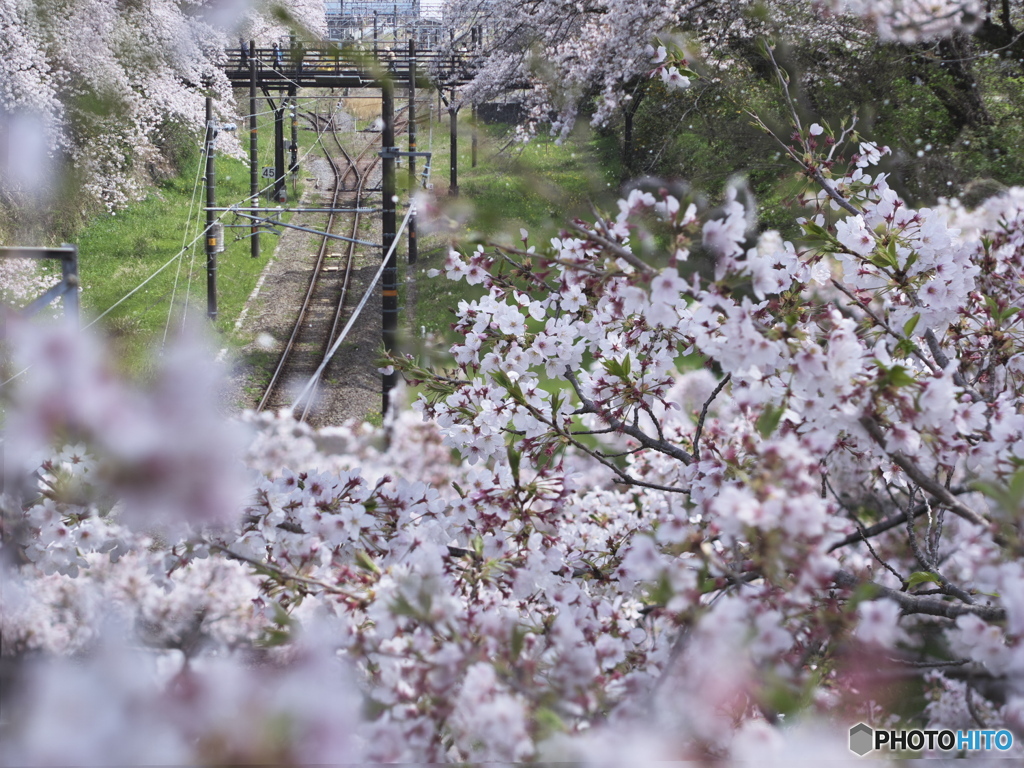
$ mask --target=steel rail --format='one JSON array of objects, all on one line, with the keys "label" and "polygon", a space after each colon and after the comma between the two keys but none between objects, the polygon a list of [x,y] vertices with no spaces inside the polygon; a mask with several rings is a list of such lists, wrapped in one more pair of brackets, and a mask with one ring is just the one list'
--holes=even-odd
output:
[{"label": "steel rail", "polygon": [[[323,265],[329,238],[323,238],[306,293],[291,334],[282,352],[278,362],[256,410],[260,411],[264,410],[288,365],[293,350],[302,328],[318,282]],[[342,181],[337,166],[323,142],[322,135],[319,139],[334,176],[334,188],[330,207],[335,209],[342,186]],[[329,232],[333,224],[334,214],[330,213],[325,231]]]},{"label": "steel rail", "polygon": [[[332,137],[338,148],[350,165],[338,183],[343,187],[350,171],[355,175],[355,192],[353,207],[356,211],[352,215],[352,224],[341,294],[336,305],[330,333],[325,348],[325,356],[336,338],[349,287],[360,220],[360,211],[364,183],[368,173],[360,170],[358,164],[372,145],[372,141],[368,143],[356,158],[352,158],[338,137],[335,116],[336,112],[332,112],[328,122]],[[315,400],[321,377],[316,376],[302,410],[299,421],[306,421]]]},{"label": "steel rail", "polygon": [[[350,169],[356,178],[353,221],[346,268],[341,295],[336,307],[332,325],[325,348],[324,357],[326,359],[338,336],[348,292],[352,268],[355,257],[355,245],[360,242],[356,237],[359,228],[365,182],[380,161],[380,154],[375,154],[368,165],[360,170],[360,164],[376,142],[376,137],[367,143],[354,159],[339,141],[333,112],[329,122],[332,136],[340,151],[350,163]],[[299,420],[305,422],[314,403],[321,378],[321,374],[315,374],[305,398],[296,402],[293,408],[297,407],[300,402],[304,402],[302,413]],[[349,175],[347,170],[342,179],[342,185]]]},{"label": "steel rail", "polygon": [[[322,240],[304,299],[291,334],[257,408],[258,412],[264,410],[281,383],[289,367],[325,266],[328,243],[333,239],[344,240],[348,245],[340,295],[334,306],[331,329],[327,336],[323,355],[325,359],[337,338],[345,306],[351,287],[356,244],[378,246],[357,239],[361,213],[377,211],[362,207],[366,181],[380,160],[378,154],[362,169],[359,165],[378,141],[378,136],[373,137],[354,158],[340,141],[334,116],[336,110],[332,109],[329,117],[321,116],[318,103],[316,112],[302,112],[320,133],[319,141],[334,176],[331,206],[322,210],[329,213],[327,225],[322,233]],[[301,421],[307,420],[316,402],[316,394],[322,374],[314,374],[306,395],[292,404],[291,411]],[[330,234],[335,222],[335,213],[344,211],[352,214],[351,237],[346,237]],[[342,172],[322,136],[330,129],[331,136],[347,165]],[[343,191],[354,191],[355,197],[345,209],[339,208],[338,200]],[[346,189],[349,176],[355,176],[352,190]],[[325,125],[325,131],[320,131],[320,125]]]}]

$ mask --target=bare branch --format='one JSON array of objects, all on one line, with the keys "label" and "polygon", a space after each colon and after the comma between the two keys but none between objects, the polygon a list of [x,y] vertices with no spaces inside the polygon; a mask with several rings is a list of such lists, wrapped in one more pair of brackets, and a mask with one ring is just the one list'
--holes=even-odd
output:
[{"label": "bare branch", "polygon": [[687,466],[693,462],[693,456],[669,442],[653,438],[638,428],[623,422],[598,408],[595,403],[583,394],[578,381],[573,373],[567,369],[565,376],[574,389],[583,406],[581,412],[594,414],[618,431],[636,439],[646,448],[663,453],[677,459]]},{"label": "bare branch", "polygon": [[990,622],[1004,621],[1006,617],[1006,609],[990,606],[968,605],[943,600],[928,596],[919,596],[886,587],[870,581],[862,581],[846,571],[840,570],[833,577],[836,586],[846,589],[854,589],[866,584],[875,589],[879,597],[891,599],[899,605],[905,615],[927,615],[955,619],[960,616],[971,614]]},{"label": "bare branch", "polygon": [[727,374],[716,387],[703,405],[698,421],[693,440],[693,458],[695,462],[700,460],[700,456],[699,441],[702,433],[705,420],[708,411],[711,404],[717,396],[724,388],[731,379],[731,374]]},{"label": "bare branch", "polygon": [[[891,516],[882,521],[850,535],[830,546],[827,552],[832,552],[847,545],[871,538],[906,523],[906,512],[901,512]],[[927,514],[927,507],[924,503],[914,508],[912,512],[915,518]],[[968,489],[958,487],[949,491],[954,494],[966,493]]]},{"label": "bare branch", "polygon": [[569,227],[584,235],[590,240],[597,243],[607,249],[633,266],[646,276],[654,275],[654,269],[626,248],[602,235],[576,223],[571,223]]},{"label": "bare branch", "polygon": [[[986,518],[957,499],[942,485],[929,476],[908,457],[900,451],[890,451],[886,450],[887,454],[914,482],[948,507],[954,514],[974,524],[991,530],[992,524]],[[885,449],[885,439],[880,426],[873,418],[866,416],[859,420],[861,424],[878,445]],[[1001,539],[997,538],[997,542],[1002,543]]]}]

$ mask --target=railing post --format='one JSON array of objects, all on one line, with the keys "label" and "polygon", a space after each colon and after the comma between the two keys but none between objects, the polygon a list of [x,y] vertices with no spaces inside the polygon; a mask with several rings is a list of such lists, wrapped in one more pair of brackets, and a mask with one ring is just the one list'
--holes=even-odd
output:
[{"label": "railing post", "polygon": [[61,247],[69,250],[69,252],[61,254],[62,281],[66,287],[63,299],[65,317],[76,329],[80,324],[80,317],[79,296],[80,282],[78,272],[78,250],[77,245],[65,243]]},{"label": "railing post", "polygon": [[472,128],[471,143],[471,167],[474,168],[477,166],[478,149],[478,131],[477,124],[478,116],[476,103],[474,102],[471,108],[471,124]]}]

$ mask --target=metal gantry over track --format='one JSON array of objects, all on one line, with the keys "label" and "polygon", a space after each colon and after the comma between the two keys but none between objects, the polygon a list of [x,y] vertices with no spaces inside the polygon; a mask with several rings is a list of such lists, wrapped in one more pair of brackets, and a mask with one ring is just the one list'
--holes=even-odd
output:
[{"label": "metal gantry over track", "polygon": [[410,71],[416,69],[420,86],[447,90],[466,83],[473,77],[479,61],[478,51],[469,49],[452,51],[440,50],[411,37],[407,40],[344,43],[331,41],[314,43],[290,40],[275,47],[261,47],[242,43],[226,52],[224,72],[236,88],[248,87],[254,78],[260,88],[279,91],[297,88],[380,88],[385,79],[404,84],[408,81]]},{"label": "metal gantry over track", "polygon": [[[383,26],[379,14],[374,15],[371,40],[343,42],[304,42],[293,38],[264,48],[245,42],[226,52],[224,72],[235,87],[248,89],[250,100],[250,127],[251,197],[247,207],[235,211],[249,222],[252,257],[260,254],[260,231],[269,224],[289,227],[277,218],[283,209],[259,207],[260,181],[257,140],[258,91],[262,91],[275,113],[275,156],[273,201],[280,204],[286,202],[285,175],[297,173],[296,102],[298,89],[376,89],[381,93],[382,231],[381,253],[388,263],[382,265],[383,343],[388,354],[396,350],[398,309],[396,161],[404,156],[408,161],[410,188],[415,184],[416,159],[430,154],[417,151],[415,107],[417,88],[436,89],[449,114],[452,143],[449,194],[457,194],[457,102],[454,89],[472,79],[478,61],[480,34],[473,33],[474,50],[451,45],[440,51],[441,42],[452,43],[452,35],[444,42],[434,23],[407,29],[404,41],[378,39]],[[404,89],[408,96],[409,124],[408,150],[398,147],[395,136],[395,87]],[[216,135],[216,125],[208,111],[207,218],[209,223],[222,208],[216,207],[212,165],[213,146],[210,137]],[[216,318],[216,239],[207,233],[209,316]],[[382,413],[388,413],[389,394],[397,379],[393,372],[382,377]],[[285,112],[290,114],[292,125],[291,161],[286,170],[284,132]],[[410,264],[417,258],[415,217],[411,210],[408,219]],[[366,32],[366,27],[353,25],[348,31]]]}]

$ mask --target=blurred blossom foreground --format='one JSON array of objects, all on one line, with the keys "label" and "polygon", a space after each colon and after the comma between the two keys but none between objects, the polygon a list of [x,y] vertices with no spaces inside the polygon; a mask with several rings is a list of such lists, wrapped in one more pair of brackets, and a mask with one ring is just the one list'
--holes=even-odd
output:
[{"label": "blurred blossom foreground", "polygon": [[[4,326],[1,758],[5,765],[245,764],[564,760],[600,764],[695,758],[718,764],[850,760],[849,727],[1022,730],[1024,703],[1017,681],[1024,636],[1019,520],[1024,439],[1019,393],[1024,369],[1017,310],[1024,296],[1024,190],[1014,189],[978,208],[909,209],[872,168],[886,150],[861,143],[844,173],[825,180],[800,250],[771,231],[748,241],[746,212],[731,194],[717,216],[703,222],[695,207],[668,194],[634,191],[616,214],[545,243],[449,254],[446,276],[485,287],[486,295],[458,306],[453,370],[437,374],[402,356],[391,361],[419,391],[414,408],[389,415],[387,431],[356,423],[315,432],[283,415],[218,416],[212,353],[198,340],[180,339],[145,388],[120,380],[94,338],[9,317]],[[657,270],[630,249],[642,227],[667,227],[677,248]],[[716,255],[714,275],[681,275],[680,267],[699,246]],[[829,225],[837,188],[851,215]],[[811,151],[824,128],[816,123],[799,137]],[[678,366],[693,355],[713,366]]]}]

